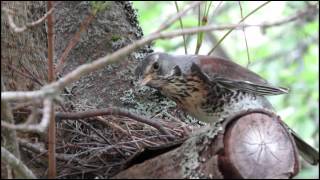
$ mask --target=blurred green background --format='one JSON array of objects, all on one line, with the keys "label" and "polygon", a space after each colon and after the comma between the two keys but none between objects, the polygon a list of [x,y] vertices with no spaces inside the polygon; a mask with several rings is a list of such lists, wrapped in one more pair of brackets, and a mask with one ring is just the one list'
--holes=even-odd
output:
[{"label": "blurred green background", "polygon": [[[240,28],[233,31],[226,37],[220,45],[221,50],[231,59],[237,63],[247,67],[251,70],[259,74],[273,84],[290,88],[290,93],[287,95],[273,96],[268,98],[277,110],[278,113],[287,124],[292,128],[306,141],[313,146],[319,148],[319,12],[319,7],[318,2],[287,2],[271,2],[250,16],[244,23],[258,25],[267,22],[274,22],[283,21],[280,24],[269,27],[255,26],[246,28],[244,31]],[[134,7],[138,10],[138,18],[145,35],[149,34],[154,31],[169,17],[176,13],[176,8],[173,0],[170,2],[133,2]],[[241,19],[241,14],[239,2],[212,2],[208,17],[208,24],[213,24],[219,26],[238,23]],[[182,36],[167,40],[158,40],[153,43],[153,50],[175,54],[184,54],[184,45]],[[227,31],[216,31],[204,34],[204,39],[199,54],[206,54]],[[294,178],[319,178],[319,166],[309,166],[305,161],[301,161],[302,168],[299,174]],[[193,27],[198,25],[198,7],[182,18],[184,27]],[[263,2],[241,2],[243,17]],[[197,40],[197,35],[187,36],[188,54],[194,54]],[[166,31],[174,29],[180,29],[179,20]],[[189,2],[178,2],[178,6],[181,11]],[[249,64],[248,58],[245,37],[247,40],[250,62]],[[203,11],[205,3],[201,7],[201,11]]]}]

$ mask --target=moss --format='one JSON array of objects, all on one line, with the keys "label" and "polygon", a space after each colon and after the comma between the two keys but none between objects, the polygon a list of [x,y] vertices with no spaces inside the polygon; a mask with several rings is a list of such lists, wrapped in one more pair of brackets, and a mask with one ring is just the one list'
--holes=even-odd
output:
[{"label": "moss", "polygon": [[117,34],[113,35],[111,38],[112,43],[113,42],[117,41],[121,39],[121,36],[119,35],[115,35]]},{"label": "moss", "polygon": [[91,11],[93,15],[95,15],[99,12],[101,11],[105,11],[110,5],[110,2],[108,1],[92,1],[90,2],[91,6]]}]

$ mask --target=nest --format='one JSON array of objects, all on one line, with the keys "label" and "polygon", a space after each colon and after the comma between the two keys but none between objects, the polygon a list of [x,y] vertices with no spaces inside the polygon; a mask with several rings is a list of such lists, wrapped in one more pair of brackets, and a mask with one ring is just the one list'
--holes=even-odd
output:
[{"label": "nest", "polygon": [[[187,125],[181,121],[175,120],[162,120],[161,124],[174,136],[174,139],[169,140],[166,136],[161,134],[158,130],[150,126],[125,117],[113,116],[99,116],[80,120],[64,120],[57,123],[57,140],[56,144],[57,174],[57,178],[75,178],[79,179],[86,178],[110,178],[125,168],[127,163],[138,153],[143,151],[147,147],[154,147],[163,145],[186,137],[189,131]],[[47,152],[46,154],[47,138],[38,138],[32,142],[28,137],[28,142],[19,140],[23,150],[25,153],[25,162],[35,173],[39,177],[47,177]]]}]

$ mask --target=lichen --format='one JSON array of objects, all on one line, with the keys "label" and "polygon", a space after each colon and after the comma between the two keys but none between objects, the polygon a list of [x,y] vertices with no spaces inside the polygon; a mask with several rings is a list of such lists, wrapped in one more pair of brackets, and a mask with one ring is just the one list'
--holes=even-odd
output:
[{"label": "lichen", "polygon": [[181,163],[183,175],[185,175],[184,178],[208,178],[207,176],[200,171],[199,172],[199,167],[203,162],[204,160],[200,153],[207,149],[203,149],[209,146],[207,145],[212,142],[214,138],[218,135],[218,132],[222,129],[216,128],[212,128],[212,126],[208,126],[201,131],[193,135],[185,144],[183,148],[185,150],[184,155],[184,161]]}]

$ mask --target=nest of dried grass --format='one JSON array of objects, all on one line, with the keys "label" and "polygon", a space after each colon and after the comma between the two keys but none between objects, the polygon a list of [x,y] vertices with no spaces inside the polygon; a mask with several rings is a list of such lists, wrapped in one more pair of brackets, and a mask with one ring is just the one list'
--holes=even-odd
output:
[{"label": "nest of dried grass", "polygon": [[[160,133],[158,129],[125,117],[113,116],[99,116],[80,120],[62,120],[57,123],[57,142],[56,146],[57,170],[57,178],[110,178],[125,168],[127,163],[138,153],[142,151],[147,147],[154,147],[163,145],[186,137],[189,131],[187,125],[181,121],[175,120],[162,120],[161,124],[174,136],[174,139],[169,139]],[[25,152],[24,161],[35,173],[39,177],[46,177],[47,172],[47,138],[40,137],[36,138],[28,138],[28,140],[20,140],[22,151]]]}]

